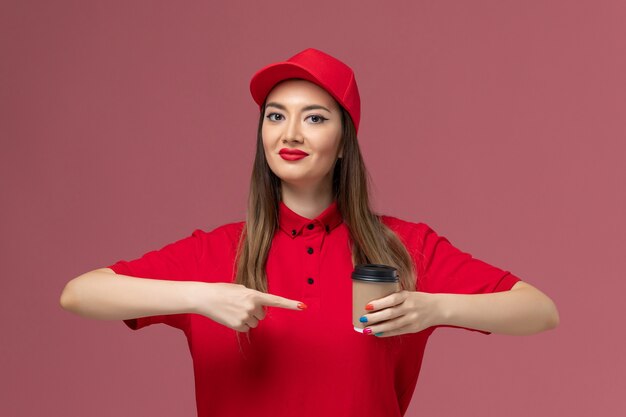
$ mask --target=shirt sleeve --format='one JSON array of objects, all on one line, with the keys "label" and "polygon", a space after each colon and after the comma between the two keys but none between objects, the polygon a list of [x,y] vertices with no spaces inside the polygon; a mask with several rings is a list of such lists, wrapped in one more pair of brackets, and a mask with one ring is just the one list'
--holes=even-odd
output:
[{"label": "shirt sleeve", "polygon": [[[120,260],[109,266],[116,274],[142,278],[182,281],[193,281],[198,277],[199,265],[203,250],[203,236],[205,232],[197,228],[190,236],[166,245],[160,249],[149,251],[137,259],[129,260]],[[126,325],[133,330],[137,330],[152,324],[161,323],[183,330],[187,327],[190,315],[184,312],[179,314],[161,315],[148,316],[123,320]]]},{"label": "shirt sleeve", "polygon": [[[418,238],[419,237],[417,264],[418,270],[418,287],[420,291],[432,293],[479,294],[507,291],[511,289],[513,285],[521,279],[510,272],[489,264],[453,246],[447,238],[439,235],[427,225],[422,222],[419,226]],[[488,335],[492,333],[476,329],[448,325],[440,325],[435,327],[456,327],[478,332]]]}]

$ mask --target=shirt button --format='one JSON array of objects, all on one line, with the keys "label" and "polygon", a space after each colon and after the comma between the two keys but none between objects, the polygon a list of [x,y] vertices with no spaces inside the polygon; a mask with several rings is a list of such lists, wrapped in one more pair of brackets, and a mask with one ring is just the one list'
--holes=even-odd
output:
[{"label": "shirt button", "polygon": [[326,232],[329,232],[329,227],[327,224],[325,227]]},{"label": "shirt button", "polygon": [[309,247],[307,250],[308,253],[311,254],[314,252],[314,251],[312,247]]},{"label": "shirt button", "polygon": [[309,277],[307,281],[308,281],[309,284],[313,284],[314,283],[314,279]]},{"label": "shirt button", "polygon": [[295,236],[297,232],[295,229],[291,231],[292,235],[294,235]]},{"label": "shirt button", "polygon": [[314,224],[308,224],[307,227],[310,231],[311,230],[314,228]]}]

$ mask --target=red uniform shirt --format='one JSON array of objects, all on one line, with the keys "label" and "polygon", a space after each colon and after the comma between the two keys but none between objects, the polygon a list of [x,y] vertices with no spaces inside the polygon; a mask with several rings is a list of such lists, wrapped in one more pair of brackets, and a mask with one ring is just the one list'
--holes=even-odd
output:
[{"label": "red uniform shirt", "polygon": [[[348,229],[343,222],[335,201],[315,219],[308,219],[297,214],[281,202],[279,210],[279,228],[274,235],[266,269],[269,293],[304,302],[308,308],[302,311],[271,307],[258,327],[250,330],[250,341],[243,332],[238,346],[235,331],[199,314],[178,314],[154,316],[124,320],[134,330],[156,323],[162,323],[178,328],[185,333],[193,360],[198,417],[235,417],[247,415],[281,417],[333,416],[358,417],[402,416],[408,407],[417,381],[427,340],[437,326],[417,333],[381,338],[356,332],[352,323],[352,266]],[[424,223],[414,223],[383,215],[381,220],[397,233],[410,252],[418,270],[418,290],[422,292],[476,294],[509,290],[520,278],[458,250]],[[197,228],[192,235],[131,261],[119,261],[109,267],[119,274],[156,279],[214,282],[234,282],[235,250],[244,222],[224,224],[207,233]]]}]

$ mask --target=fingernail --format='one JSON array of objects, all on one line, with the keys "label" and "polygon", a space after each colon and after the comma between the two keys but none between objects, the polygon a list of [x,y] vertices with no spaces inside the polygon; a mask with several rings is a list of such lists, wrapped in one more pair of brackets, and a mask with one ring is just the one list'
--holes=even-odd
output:
[{"label": "fingernail", "polygon": [[359,321],[364,323],[369,321],[368,320],[367,317],[363,316],[361,316],[359,320],[361,320]]},{"label": "fingernail", "polygon": [[307,308],[306,304],[302,303],[298,303],[297,307],[300,309],[305,309]]},{"label": "fingernail", "polygon": [[373,310],[374,308],[372,304],[367,304],[365,308],[367,310]]},{"label": "fingernail", "polygon": [[372,330],[369,328],[365,328],[363,332],[364,334],[368,335],[372,333]]},{"label": "fingernail", "polygon": [[374,334],[376,336],[380,336],[384,333],[383,332],[379,332]]}]

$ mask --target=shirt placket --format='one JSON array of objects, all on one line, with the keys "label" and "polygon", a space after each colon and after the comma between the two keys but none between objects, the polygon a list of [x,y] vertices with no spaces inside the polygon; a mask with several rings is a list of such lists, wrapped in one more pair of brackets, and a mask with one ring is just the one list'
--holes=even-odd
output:
[{"label": "shirt placket", "polygon": [[324,226],[318,221],[312,221],[304,226],[302,233],[303,250],[305,251],[303,269],[304,276],[302,278],[305,286],[303,293],[307,306],[319,309],[320,305],[321,292],[320,271],[321,252],[324,239],[325,231]]}]

